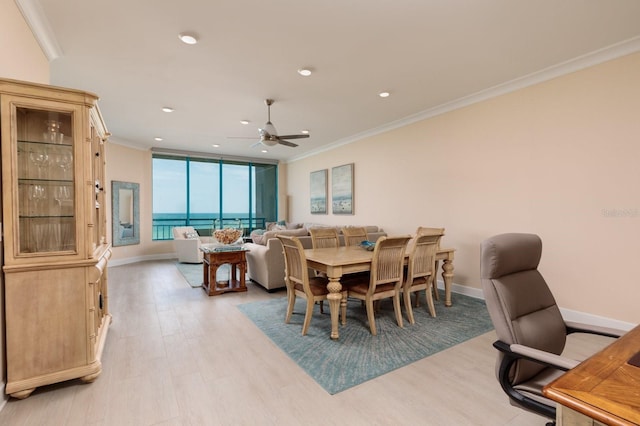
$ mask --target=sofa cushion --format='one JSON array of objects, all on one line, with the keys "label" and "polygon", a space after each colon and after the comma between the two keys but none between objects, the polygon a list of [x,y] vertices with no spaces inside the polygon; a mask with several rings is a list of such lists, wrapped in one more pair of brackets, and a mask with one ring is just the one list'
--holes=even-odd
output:
[{"label": "sofa cushion", "polygon": [[266,230],[268,231],[280,229],[286,229],[286,221],[282,220],[281,221],[275,222],[266,222]]},{"label": "sofa cushion", "polygon": [[264,245],[266,245],[267,241],[272,238],[276,238],[277,235],[298,236],[307,236],[308,234],[307,230],[303,228],[288,230],[287,229],[279,230],[266,231],[262,236],[261,242],[259,242],[254,239],[254,243]]},{"label": "sofa cushion", "polygon": [[258,244],[264,245],[264,233],[267,232],[263,229],[256,229],[258,230],[253,230],[250,235],[251,240],[255,243]]}]

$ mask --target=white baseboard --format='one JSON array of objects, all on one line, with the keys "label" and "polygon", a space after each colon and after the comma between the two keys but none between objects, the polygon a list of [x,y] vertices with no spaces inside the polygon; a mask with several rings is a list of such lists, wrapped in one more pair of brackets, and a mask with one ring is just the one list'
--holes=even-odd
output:
[{"label": "white baseboard", "polygon": [[[559,308],[564,319],[568,321],[576,322],[603,327],[611,328],[628,331],[636,326],[638,324],[634,324],[596,315],[563,308]],[[452,286],[452,292],[484,300],[483,293],[481,289],[464,286],[453,283]],[[444,281],[437,281],[438,288],[444,290]]]},{"label": "white baseboard", "polygon": [[575,322],[598,326],[612,328],[620,330],[628,331],[635,327],[638,324],[634,324],[613,319],[586,313],[563,308],[560,308],[562,315],[565,320]]}]

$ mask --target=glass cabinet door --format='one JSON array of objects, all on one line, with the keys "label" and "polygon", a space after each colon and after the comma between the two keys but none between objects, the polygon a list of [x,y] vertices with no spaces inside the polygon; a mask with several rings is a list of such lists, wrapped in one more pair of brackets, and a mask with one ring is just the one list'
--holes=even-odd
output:
[{"label": "glass cabinet door", "polygon": [[18,229],[19,241],[18,254],[65,252],[76,251],[76,218],[74,176],[74,112],[55,111],[21,107],[16,107],[16,121],[18,196]]}]

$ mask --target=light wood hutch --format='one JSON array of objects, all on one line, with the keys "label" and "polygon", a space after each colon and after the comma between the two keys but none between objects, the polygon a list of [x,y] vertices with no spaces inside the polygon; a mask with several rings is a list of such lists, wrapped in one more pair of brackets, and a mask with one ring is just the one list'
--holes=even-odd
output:
[{"label": "light wood hutch", "polygon": [[36,387],[77,378],[90,383],[101,373],[101,358],[111,318],[108,307],[107,264],[112,252],[106,237],[106,211],[104,181],[104,143],[109,135],[98,108],[96,95],[81,91],[4,79],[0,79],[0,139],[2,154],[2,193],[3,231],[7,374],[6,393],[17,398],[26,398]]}]

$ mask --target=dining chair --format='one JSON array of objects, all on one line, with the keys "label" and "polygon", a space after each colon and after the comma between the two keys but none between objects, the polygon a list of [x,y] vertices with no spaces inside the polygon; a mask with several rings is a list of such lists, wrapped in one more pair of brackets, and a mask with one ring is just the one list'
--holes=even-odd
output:
[{"label": "dining chair", "polygon": [[285,258],[285,280],[287,292],[287,310],[285,319],[285,323],[289,323],[292,315],[296,299],[298,296],[306,299],[306,307],[305,316],[302,329],[302,335],[306,335],[312,316],[315,303],[325,301],[329,292],[327,288],[328,279],[325,277],[314,276],[310,277],[308,272],[307,263],[302,244],[298,238],[294,236],[276,235],[282,244]]},{"label": "dining chair", "polygon": [[325,248],[336,247],[340,246],[340,242],[338,232],[335,227],[320,227],[316,228],[310,228],[309,232],[312,239],[312,248]]},{"label": "dining chair", "polygon": [[381,299],[392,298],[397,323],[399,327],[403,327],[400,305],[400,289],[403,283],[404,259],[407,245],[411,235],[392,237],[382,237],[378,239],[374,249],[369,278],[355,279],[351,281],[347,291],[347,296],[365,301],[367,316],[371,333],[377,335],[373,302]]},{"label": "dining chair", "polygon": [[404,304],[410,324],[415,324],[411,300],[411,293],[416,293],[416,305],[418,307],[419,291],[425,290],[426,298],[429,312],[432,317],[436,317],[435,307],[434,307],[432,286],[435,276],[435,259],[437,243],[440,237],[440,234],[418,234],[415,238],[412,248],[409,254],[408,264],[406,278],[403,284],[402,288]]},{"label": "dining chair", "polygon": [[359,245],[362,241],[367,240],[368,236],[365,227],[348,226],[350,227],[343,227],[342,231],[344,238],[345,245],[346,247]]},{"label": "dining chair", "polygon": [[[340,246],[340,242],[338,232],[335,227],[318,227],[316,228],[310,228],[309,232],[312,239],[312,248],[334,248]],[[326,277],[325,273],[318,271],[312,271],[317,276]],[[323,313],[323,302],[320,300],[320,312]]]},{"label": "dining chair", "polygon": [[[445,228],[427,227],[417,227],[416,235],[426,234],[429,235],[439,235],[439,237],[436,246],[436,253],[440,246],[440,242],[442,238],[445,234]],[[433,272],[433,282],[432,289],[435,300],[439,300],[439,296],[437,282],[437,276],[439,269],[439,261],[435,260]]]}]

